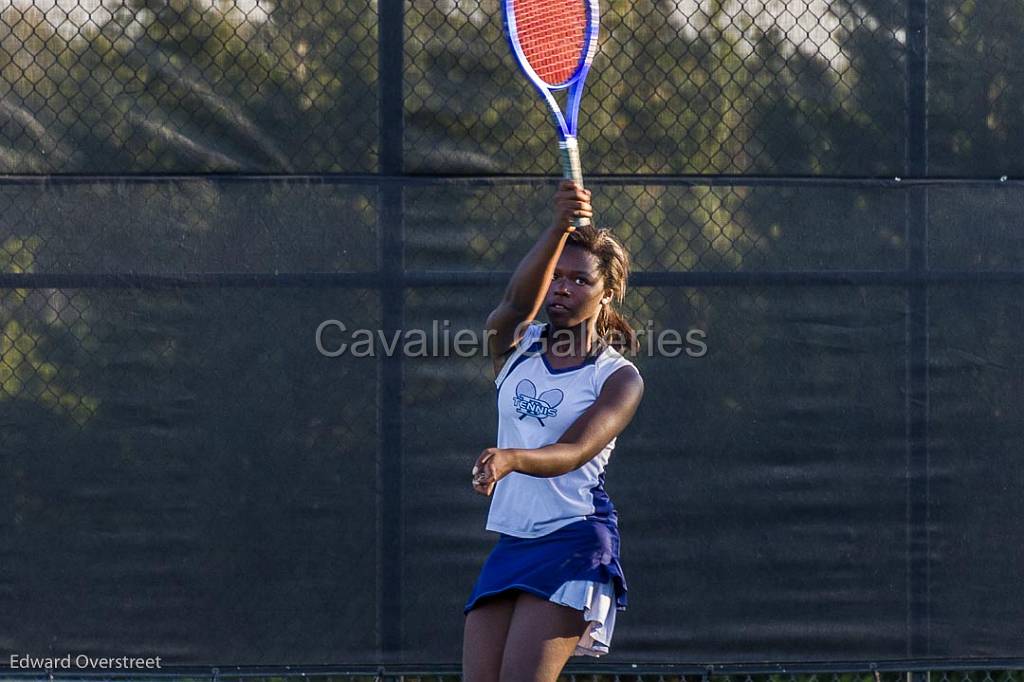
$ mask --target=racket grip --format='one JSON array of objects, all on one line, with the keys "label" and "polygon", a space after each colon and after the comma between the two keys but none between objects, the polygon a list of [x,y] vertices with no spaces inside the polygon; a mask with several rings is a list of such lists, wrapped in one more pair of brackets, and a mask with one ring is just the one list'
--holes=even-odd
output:
[{"label": "racket grip", "polygon": [[[567,136],[565,140],[559,142],[563,168],[563,176],[567,179],[571,179],[581,188],[583,188],[582,171],[577,140],[575,136]],[[585,217],[575,217],[572,222],[577,228],[590,226],[590,219]]]}]

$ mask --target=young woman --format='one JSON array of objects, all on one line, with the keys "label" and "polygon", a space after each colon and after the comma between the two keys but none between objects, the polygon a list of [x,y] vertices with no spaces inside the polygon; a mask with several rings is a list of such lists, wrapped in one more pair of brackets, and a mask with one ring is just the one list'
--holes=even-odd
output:
[{"label": "young woman", "polygon": [[[516,268],[502,300],[486,320],[497,385],[499,422],[496,447],[482,451],[473,468],[473,490],[492,497],[486,528],[499,533],[499,540],[486,561],[467,604],[463,648],[463,682],[555,681],[571,655],[599,656],[609,651],[616,611],[626,609],[626,584],[620,561],[616,510],[604,490],[604,471],[616,439],[631,420],[641,400],[644,384],[635,366],[620,351],[637,351],[636,334],[611,305],[624,297],[629,262],[626,252],[607,230],[572,227],[573,216],[591,217],[590,192],[564,180],[555,196],[555,220]],[[543,306],[549,323],[532,322]]]}]

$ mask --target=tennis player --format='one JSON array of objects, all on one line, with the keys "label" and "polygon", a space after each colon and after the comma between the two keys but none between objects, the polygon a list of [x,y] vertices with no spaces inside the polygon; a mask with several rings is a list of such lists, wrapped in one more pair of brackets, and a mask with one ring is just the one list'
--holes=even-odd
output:
[{"label": "tennis player", "polygon": [[[573,226],[573,217],[592,217],[591,192],[563,180],[555,196],[554,221],[517,266],[502,300],[486,320],[497,389],[498,421],[497,447],[484,449],[473,466],[473,490],[492,497],[485,529],[500,533],[464,608],[463,676],[465,682],[555,681],[570,656],[608,654],[617,610],[626,610],[626,583],[620,561],[616,510],[604,490],[604,472],[617,437],[630,422],[643,396],[643,382],[636,366],[621,354],[638,350],[637,334],[612,305],[623,300],[630,261],[621,244],[605,229]],[[549,322],[533,321],[542,307]]]}]

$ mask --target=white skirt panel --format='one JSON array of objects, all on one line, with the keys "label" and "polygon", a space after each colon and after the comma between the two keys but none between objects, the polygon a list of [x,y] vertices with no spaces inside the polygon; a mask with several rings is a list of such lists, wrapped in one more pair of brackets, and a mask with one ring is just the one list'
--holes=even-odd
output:
[{"label": "white skirt panel", "polygon": [[588,625],[576,646],[573,656],[590,656],[597,657],[608,653],[613,633],[616,613],[616,595],[613,581],[602,583],[585,580],[574,580],[566,582],[550,597],[550,601],[582,610]]}]

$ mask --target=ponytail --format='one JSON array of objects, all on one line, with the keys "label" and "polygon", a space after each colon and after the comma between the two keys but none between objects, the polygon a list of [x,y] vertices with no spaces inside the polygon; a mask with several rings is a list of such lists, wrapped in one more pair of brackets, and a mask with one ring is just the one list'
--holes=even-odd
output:
[{"label": "ponytail", "polygon": [[629,353],[634,355],[638,352],[640,345],[636,332],[620,313],[609,305],[603,306],[598,316],[597,325],[597,333],[607,344],[621,353]]}]

